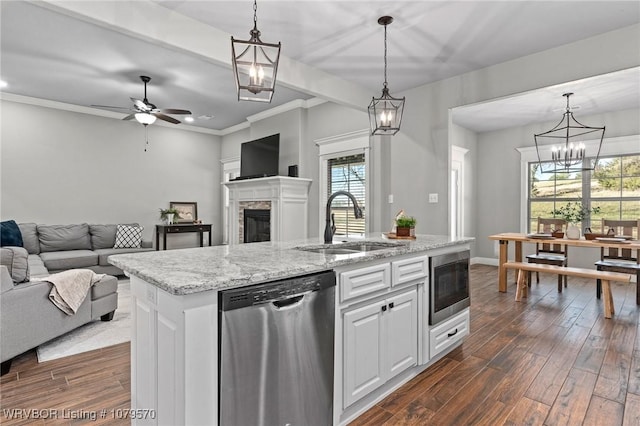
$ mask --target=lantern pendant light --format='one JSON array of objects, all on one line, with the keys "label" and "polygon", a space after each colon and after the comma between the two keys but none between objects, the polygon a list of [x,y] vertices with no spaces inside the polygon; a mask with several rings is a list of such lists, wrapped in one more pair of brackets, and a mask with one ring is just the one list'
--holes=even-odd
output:
[{"label": "lantern pendant light", "polygon": [[232,61],[237,91],[238,100],[265,102],[271,102],[274,91],[281,46],[280,41],[276,44],[261,42],[260,37],[261,33],[257,28],[257,4],[254,0],[254,26],[250,33],[251,38],[245,41],[232,38]]},{"label": "lantern pendant light", "polygon": [[[541,173],[559,173],[580,172],[590,170],[594,170],[597,165],[605,131],[605,127],[593,127],[582,124],[575,119],[569,103],[569,98],[574,93],[565,93],[566,101],[566,109],[560,122],[551,130],[534,135],[534,139]],[[551,159],[543,159],[544,155],[540,155],[543,148],[551,146]],[[597,143],[586,147],[584,140],[595,138]],[[559,143],[557,146],[552,144]]]},{"label": "lantern pendant light", "polygon": [[378,24],[384,25],[384,81],[382,91],[382,96],[378,98],[373,97],[371,102],[368,108],[370,125],[371,135],[394,135],[399,131],[402,118],[405,101],[405,97],[401,98],[394,98],[389,93],[387,78],[387,26],[393,22],[393,18],[389,16],[383,16],[378,19]]}]

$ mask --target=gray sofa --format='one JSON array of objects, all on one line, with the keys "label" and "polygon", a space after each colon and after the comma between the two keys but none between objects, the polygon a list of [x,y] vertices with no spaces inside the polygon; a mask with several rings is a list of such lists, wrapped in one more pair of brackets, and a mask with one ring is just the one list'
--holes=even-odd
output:
[{"label": "gray sofa", "polygon": [[[1,375],[8,373],[14,357],[37,346],[98,318],[104,321],[111,320],[117,307],[117,278],[111,275],[122,275],[122,270],[107,263],[107,257],[112,254],[153,250],[150,243],[142,243],[146,247],[113,249],[117,225],[39,225],[29,224],[18,224],[23,240],[23,247],[0,247],[0,347]],[[89,293],[74,315],[67,315],[48,299],[53,284],[45,281],[31,281],[36,277],[42,277],[64,270],[78,268],[91,269],[98,273],[108,274],[92,286]]]},{"label": "gray sofa", "polygon": [[123,271],[115,266],[108,263],[108,256],[115,254],[149,251],[152,250],[152,242],[142,241],[140,247],[118,248],[113,248],[116,240],[117,224],[94,224],[44,225],[32,223],[18,223],[22,235],[23,245],[29,254],[29,264],[32,274],[48,274],[70,269],[83,268],[93,270],[97,273],[104,273],[112,275],[122,275]]}]

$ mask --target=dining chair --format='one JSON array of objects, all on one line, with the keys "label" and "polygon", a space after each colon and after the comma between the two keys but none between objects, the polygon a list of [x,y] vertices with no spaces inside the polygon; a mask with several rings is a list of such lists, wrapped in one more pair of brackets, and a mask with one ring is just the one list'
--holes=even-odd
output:
[{"label": "dining chair", "polygon": [[[528,263],[532,263],[549,264],[559,266],[567,266],[568,256],[568,246],[559,244],[555,244],[547,242],[536,243],[536,250],[535,254],[531,254],[526,256]],[[555,218],[542,218],[538,217],[537,222],[537,233],[550,233],[553,231],[565,231],[567,224],[566,220]],[[562,292],[562,285],[567,286],[567,276],[558,275],[558,292]],[[531,272],[527,272],[527,282],[530,287],[531,284]],[[539,284],[539,273],[536,271],[536,280]]]},{"label": "dining chair", "polygon": [[[639,254],[640,250],[626,249],[622,243],[619,248],[617,247],[601,248],[600,260],[594,263],[598,271],[602,271],[619,272],[632,274],[636,274],[636,286],[640,285],[640,261]],[[618,236],[635,240],[640,239],[639,231],[640,229],[640,219],[636,220],[614,220],[602,218],[602,232],[608,232],[613,229],[613,236]],[[600,299],[602,290],[601,285],[601,280],[597,280],[596,293],[597,298]],[[636,304],[640,306],[640,289],[636,288]]]}]

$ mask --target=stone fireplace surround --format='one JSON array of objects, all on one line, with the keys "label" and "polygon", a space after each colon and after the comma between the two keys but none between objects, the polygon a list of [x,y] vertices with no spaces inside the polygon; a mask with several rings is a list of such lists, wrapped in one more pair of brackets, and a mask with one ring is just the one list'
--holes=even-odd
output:
[{"label": "stone fireplace surround", "polygon": [[244,209],[261,209],[270,210],[271,214],[270,230],[271,234],[271,241],[282,241],[307,238],[308,232],[308,195],[311,179],[280,176],[232,181],[223,183],[229,190],[229,244],[243,243]]}]

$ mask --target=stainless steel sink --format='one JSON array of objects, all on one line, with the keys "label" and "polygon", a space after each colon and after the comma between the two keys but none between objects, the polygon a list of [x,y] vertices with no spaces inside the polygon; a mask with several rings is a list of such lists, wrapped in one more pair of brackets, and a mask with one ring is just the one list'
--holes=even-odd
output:
[{"label": "stainless steel sink", "polygon": [[297,248],[300,250],[318,253],[326,255],[330,255],[349,254],[359,253],[360,251],[351,249],[343,248],[331,248],[318,247],[314,248]]},{"label": "stainless steel sink", "polygon": [[403,246],[403,243],[369,242],[355,241],[357,242],[349,242],[333,244],[328,244],[321,246],[297,247],[298,250],[313,252],[328,255],[339,255],[360,253],[378,250],[390,249]]}]

